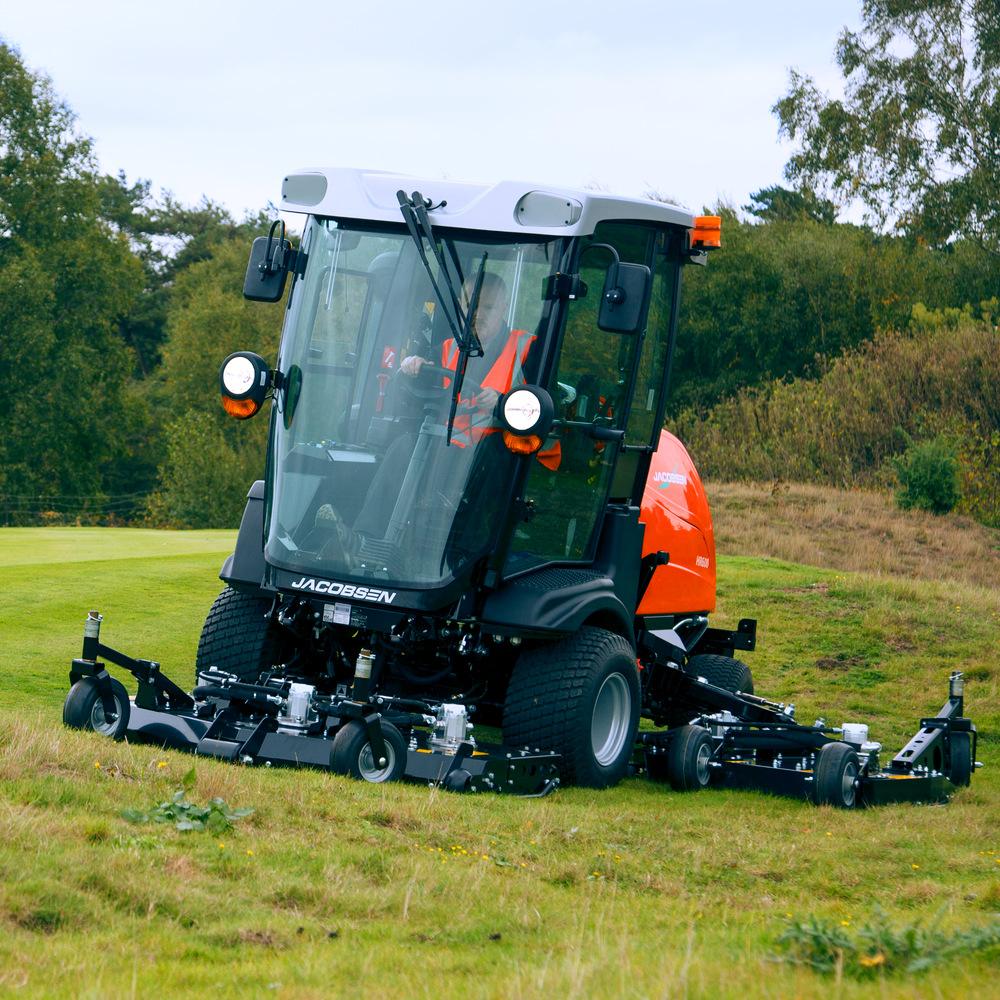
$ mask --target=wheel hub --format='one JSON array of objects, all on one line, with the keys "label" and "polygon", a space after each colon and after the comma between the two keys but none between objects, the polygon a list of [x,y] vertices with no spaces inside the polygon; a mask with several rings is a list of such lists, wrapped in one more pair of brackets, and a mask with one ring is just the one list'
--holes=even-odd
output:
[{"label": "wheel hub", "polygon": [[591,728],[591,740],[594,757],[601,766],[609,766],[617,760],[627,740],[631,721],[631,702],[628,682],[621,673],[615,672],[605,678],[598,692],[594,705]]},{"label": "wheel hub", "polygon": [[110,713],[106,713],[104,707],[103,698],[98,697],[95,701],[91,711],[91,728],[96,732],[107,735],[113,733],[119,718],[119,714],[116,710]]},{"label": "wheel hub", "polygon": [[384,767],[379,767],[374,758],[370,744],[366,742],[359,755],[358,768],[362,778],[366,781],[376,783],[384,782],[392,772],[395,764],[395,753],[392,746],[386,741],[384,744],[385,748],[385,758],[386,763]]}]

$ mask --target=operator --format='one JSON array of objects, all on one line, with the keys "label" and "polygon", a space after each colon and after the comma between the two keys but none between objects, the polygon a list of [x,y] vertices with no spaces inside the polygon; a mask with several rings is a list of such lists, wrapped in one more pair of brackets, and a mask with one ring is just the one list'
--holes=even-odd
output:
[{"label": "operator", "polygon": [[[472,412],[457,415],[454,422],[452,442],[463,448],[478,438],[497,431],[499,427],[493,417],[500,396],[524,382],[523,368],[536,336],[522,330],[508,329],[506,321],[509,299],[505,283],[499,275],[487,271],[483,275],[477,309],[472,319],[472,327],[483,348],[483,357],[476,367],[486,367],[486,374],[479,381],[479,392],[459,400]],[[461,354],[452,337],[442,342],[440,367],[455,370]],[[400,362],[400,373],[416,378],[424,365],[433,363],[418,355],[411,355]],[[541,464],[554,471],[560,466],[561,453],[558,443],[536,455]],[[470,277],[464,282],[462,290],[463,304],[468,307],[476,280]]]}]

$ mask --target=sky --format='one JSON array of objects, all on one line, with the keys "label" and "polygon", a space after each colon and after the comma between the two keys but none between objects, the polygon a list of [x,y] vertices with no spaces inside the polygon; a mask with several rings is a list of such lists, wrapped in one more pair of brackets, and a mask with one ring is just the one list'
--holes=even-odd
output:
[{"label": "sky", "polygon": [[174,0],[167,4],[112,0],[0,0],[0,38],[17,48],[29,69],[49,75],[56,91],[76,113],[80,130],[93,138],[102,170],[145,179],[189,204],[207,196],[239,216],[279,200],[282,176],[294,169],[330,166],[362,167],[460,181],[524,180],[633,195],[654,191],[696,211],[722,201],[743,206],[752,192],[779,182],[792,146],[779,139],[771,106],[786,92],[790,67],[808,74],[828,93],[839,92],[841,78],[832,56],[839,31],[858,24],[860,0],[700,0],[508,0],[487,5],[447,0],[294,1]]}]

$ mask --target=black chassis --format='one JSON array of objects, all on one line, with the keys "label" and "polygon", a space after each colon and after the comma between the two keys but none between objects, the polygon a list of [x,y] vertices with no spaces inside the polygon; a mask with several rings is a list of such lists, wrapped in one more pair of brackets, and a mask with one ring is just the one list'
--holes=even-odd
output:
[{"label": "black chassis", "polygon": [[[138,691],[129,706],[127,725],[119,736],[240,763],[330,768],[332,740],[343,724],[358,719],[365,725],[374,757],[384,754],[381,720],[391,721],[410,737],[404,777],[457,791],[500,791],[526,796],[544,796],[559,786],[558,755],[543,748],[478,748],[464,740],[444,751],[434,746],[423,728],[432,723],[433,706],[415,699],[374,698],[364,702],[346,694],[318,700],[315,722],[291,731],[281,726],[282,682],[249,685],[228,674],[206,672],[191,695],[164,676],[158,662],[128,656],[100,642],[100,616],[92,611],[87,619],[81,657],[71,662],[70,684],[92,677],[101,692],[106,713],[115,710],[111,679],[101,657],[129,671],[137,681]],[[643,632],[639,652],[645,670],[658,671],[660,688],[668,688],[677,707],[693,712],[687,724],[700,725],[712,734],[711,779],[716,784],[811,799],[817,753],[828,744],[843,742],[842,732],[819,721],[808,727],[795,722],[794,709],[765,699],[718,688],[684,670],[678,661],[675,631]],[[976,765],[977,727],[964,715],[964,686],[961,673],[951,673],[948,699],[936,716],[922,719],[917,733],[886,767],[880,767],[877,745],[846,744],[859,753],[861,767],[855,784],[858,805],[945,801],[954,790],[953,734],[962,733],[970,750],[969,773],[957,782],[966,785]],[[663,730],[639,732],[634,749],[633,773],[663,774],[653,758],[668,753],[681,725]],[[730,635],[734,642],[747,641],[738,632]]]}]

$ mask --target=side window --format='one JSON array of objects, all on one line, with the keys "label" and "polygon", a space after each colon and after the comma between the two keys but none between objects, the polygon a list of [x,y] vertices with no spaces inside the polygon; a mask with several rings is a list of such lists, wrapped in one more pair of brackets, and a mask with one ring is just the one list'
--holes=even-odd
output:
[{"label": "side window", "polygon": [[[652,289],[645,336],[629,421],[628,441],[635,444],[654,443],[654,432],[658,435],[659,428],[653,427],[663,386],[668,346],[669,326],[674,290],[674,278],[678,264],[662,252],[657,252],[654,260]],[[658,241],[665,239],[665,233],[657,236]]]}]

